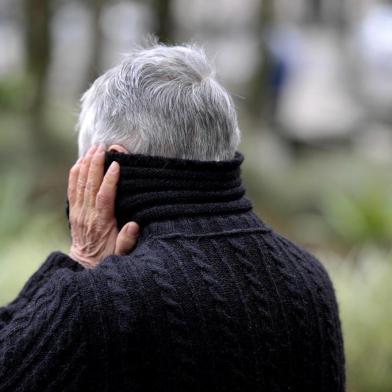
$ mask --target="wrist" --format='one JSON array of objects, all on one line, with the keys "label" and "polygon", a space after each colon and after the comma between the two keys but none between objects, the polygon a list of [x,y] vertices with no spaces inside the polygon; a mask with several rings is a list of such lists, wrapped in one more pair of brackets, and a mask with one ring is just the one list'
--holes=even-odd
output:
[{"label": "wrist", "polygon": [[87,257],[81,254],[71,247],[70,252],[69,250],[68,256],[81,265],[85,268],[88,269],[94,268],[97,263],[96,263],[95,259],[91,258],[92,257]]}]

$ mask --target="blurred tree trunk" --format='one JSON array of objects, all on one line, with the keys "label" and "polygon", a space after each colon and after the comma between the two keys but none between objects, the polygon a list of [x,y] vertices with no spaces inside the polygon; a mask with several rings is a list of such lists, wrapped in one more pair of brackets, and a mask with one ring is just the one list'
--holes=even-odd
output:
[{"label": "blurred tree trunk", "polygon": [[45,118],[46,98],[47,77],[51,59],[51,41],[50,26],[52,13],[51,10],[51,0],[24,0],[25,22],[26,63],[27,72],[31,85],[31,94],[28,98],[29,100],[28,105],[32,138],[36,151],[40,154],[47,151],[45,144],[49,142]]},{"label": "blurred tree trunk", "polygon": [[258,26],[257,31],[257,35],[259,42],[259,52],[260,54],[258,66],[253,76],[250,81],[249,88],[249,97],[248,108],[250,116],[255,120],[260,120],[262,116],[268,123],[273,116],[271,104],[272,106],[271,88],[270,79],[273,65],[271,55],[268,49],[267,34],[273,22],[274,17],[273,0],[261,0]]},{"label": "blurred tree trunk", "polygon": [[155,17],[155,29],[154,34],[158,37],[160,42],[167,43],[173,43],[174,39],[174,30],[172,14],[171,12],[173,3],[172,0],[152,0],[153,13]]},{"label": "blurred tree trunk", "polygon": [[347,8],[346,0],[341,0],[337,2],[336,9],[337,7],[336,16],[336,23],[339,34],[343,35],[343,36],[347,33],[348,27]]},{"label": "blurred tree trunk", "polygon": [[90,9],[92,20],[92,49],[90,58],[89,63],[87,69],[86,84],[83,88],[87,87],[99,76],[102,71],[103,63],[103,51],[104,39],[103,32],[101,26],[101,20],[104,8],[108,0],[87,0],[87,3]]},{"label": "blurred tree trunk", "polygon": [[312,23],[318,24],[318,23],[322,22],[323,18],[322,11],[322,0],[310,0],[309,3],[309,22]]}]

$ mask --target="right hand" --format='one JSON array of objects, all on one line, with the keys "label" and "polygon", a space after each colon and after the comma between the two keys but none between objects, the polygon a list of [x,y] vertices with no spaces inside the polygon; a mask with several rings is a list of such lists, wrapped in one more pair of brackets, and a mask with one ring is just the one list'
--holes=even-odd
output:
[{"label": "right hand", "polygon": [[139,233],[139,225],[135,222],[129,222],[118,232],[114,206],[118,180],[120,175],[120,166],[114,160],[104,176],[105,147],[101,145],[91,147],[84,157],[80,158],[70,170],[68,188],[69,211],[72,241],[69,256],[87,268],[96,267],[107,255],[129,253],[136,245]]}]

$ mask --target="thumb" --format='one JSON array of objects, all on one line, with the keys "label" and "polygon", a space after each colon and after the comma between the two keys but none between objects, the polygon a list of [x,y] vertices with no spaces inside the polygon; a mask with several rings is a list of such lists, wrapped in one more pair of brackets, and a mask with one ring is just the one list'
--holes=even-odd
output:
[{"label": "thumb", "polygon": [[138,239],[139,233],[139,225],[135,222],[130,222],[123,226],[117,237],[115,250],[115,254],[122,255],[130,252],[136,245]]}]

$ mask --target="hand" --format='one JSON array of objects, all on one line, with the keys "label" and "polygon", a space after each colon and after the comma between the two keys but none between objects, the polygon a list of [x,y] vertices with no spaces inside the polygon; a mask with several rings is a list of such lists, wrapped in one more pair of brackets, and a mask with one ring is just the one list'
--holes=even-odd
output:
[{"label": "hand", "polygon": [[96,267],[106,256],[114,254],[124,254],[130,251],[135,247],[139,231],[139,225],[135,222],[128,223],[118,232],[114,209],[115,198],[120,172],[120,167],[118,163],[113,161],[105,175],[104,174],[105,149],[102,145],[91,147],[84,157],[80,158],[71,169],[69,174],[68,189],[69,211],[72,241],[69,256],[87,268]]}]

